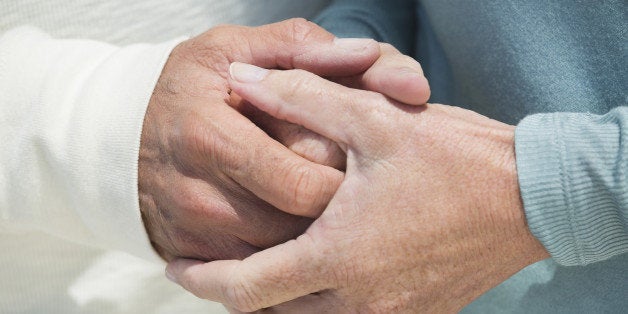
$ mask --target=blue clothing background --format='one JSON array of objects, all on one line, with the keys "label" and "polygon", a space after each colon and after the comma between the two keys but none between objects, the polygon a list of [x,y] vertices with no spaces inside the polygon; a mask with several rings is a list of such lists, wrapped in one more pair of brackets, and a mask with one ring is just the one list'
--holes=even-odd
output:
[{"label": "blue clothing background", "polygon": [[465,313],[624,313],[628,311],[628,243],[628,104],[627,16],[626,2],[621,0],[599,1],[430,0],[420,1],[335,0],[315,21],[340,37],[369,37],[394,44],[403,52],[415,56],[421,63],[432,88],[431,101],[464,107],[507,123],[517,124],[516,137],[517,166],[526,215],[531,230],[554,257],[529,266],[464,309]]}]

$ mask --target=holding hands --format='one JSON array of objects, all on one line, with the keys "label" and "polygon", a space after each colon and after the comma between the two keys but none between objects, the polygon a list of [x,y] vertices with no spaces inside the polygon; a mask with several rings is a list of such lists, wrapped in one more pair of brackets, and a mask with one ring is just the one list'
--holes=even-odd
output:
[{"label": "holding hands", "polygon": [[430,91],[419,64],[388,45],[360,39],[338,39],[308,21],[293,20],[257,28],[223,26],[180,44],[169,57],[150,102],[143,130],[139,169],[140,203],[146,227],[156,250],[171,263],[166,271],[169,277],[200,297],[222,302],[236,311],[253,311],[265,308],[278,312],[354,312],[455,311],[524,267],[547,256],[542,246],[527,230],[519,193],[514,156],[514,128],[465,110],[440,105],[408,106],[425,104]]},{"label": "holding hands", "polygon": [[240,260],[205,262],[182,259],[176,260],[167,267],[167,275],[197,296],[224,303],[237,311],[253,311],[270,307],[277,312],[376,312],[457,311],[487,290],[503,281],[524,267],[549,256],[541,244],[528,232],[519,193],[514,156],[514,127],[487,118],[466,110],[440,105],[409,107],[379,93],[354,89],[334,83],[302,70],[272,71],[234,62],[231,66],[229,83],[234,92],[273,117],[303,126],[338,143],[347,156],[346,175],[324,212],[302,236]]},{"label": "holding hands", "polygon": [[[221,26],[182,43],[174,49],[160,77],[149,104],[143,128],[140,151],[139,178],[140,207],[147,231],[156,250],[167,260],[177,257],[194,258],[207,261],[218,259],[242,259],[261,249],[276,245],[302,234],[328,203],[342,180],[344,164],[345,156],[334,142],[299,126],[276,119],[241,100],[236,93],[231,93],[227,80],[230,63],[235,60],[269,68],[299,68],[358,87],[364,86],[393,95],[410,96],[419,101],[425,101],[429,89],[417,62],[386,46],[380,47],[375,41],[366,39],[338,39],[314,24],[300,18],[260,27]],[[401,69],[408,73],[404,78],[390,77],[393,72]]]}]

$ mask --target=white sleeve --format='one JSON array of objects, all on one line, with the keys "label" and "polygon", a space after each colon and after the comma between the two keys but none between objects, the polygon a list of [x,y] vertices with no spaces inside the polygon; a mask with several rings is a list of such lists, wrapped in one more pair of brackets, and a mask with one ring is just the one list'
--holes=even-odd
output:
[{"label": "white sleeve", "polygon": [[158,259],[150,244],[143,225],[139,209],[137,178],[139,148],[144,115],[155,84],[171,51],[182,39],[156,45],[139,44],[121,48],[104,43],[87,40],[54,39],[34,28],[22,27],[9,31],[0,37],[0,231],[38,230],[73,241],[109,249],[119,249],[147,259]]}]

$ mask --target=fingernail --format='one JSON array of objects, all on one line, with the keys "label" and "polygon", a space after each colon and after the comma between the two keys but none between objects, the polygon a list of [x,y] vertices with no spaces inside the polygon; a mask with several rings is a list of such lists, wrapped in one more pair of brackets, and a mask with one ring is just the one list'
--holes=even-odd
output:
[{"label": "fingernail", "polygon": [[253,83],[258,82],[264,79],[268,74],[269,70],[258,67],[253,65],[242,63],[237,62],[233,62],[230,66],[229,71],[231,78],[237,81],[244,83]]},{"label": "fingernail", "polygon": [[372,39],[364,38],[334,38],[334,45],[338,48],[345,50],[356,51],[360,51],[365,49],[372,45],[374,41]]},{"label": "fingernail", "polygon": [[169,265],[165,270],[165,274],[166,278],[172,282],[177,283],[177,281],[175,277],[171,272]]}]

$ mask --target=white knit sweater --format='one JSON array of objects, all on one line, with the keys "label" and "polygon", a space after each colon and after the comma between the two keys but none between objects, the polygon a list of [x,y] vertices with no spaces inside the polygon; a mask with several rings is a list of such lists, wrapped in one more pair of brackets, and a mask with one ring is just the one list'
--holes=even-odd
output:
[{"label": "white knit sweater", "polygon": [[294,16],[312,17],[327,1],[253,0],[159,0],[111,1],[34,0],[0,1],[0,166],[0,297],[0,313],[218,313],[224,311],[221,306],[197,299],[163,278],[163,264],[152,251],[139,216],[137,188],[137,159],[143,118],[153,87],[172,48],[185,37],[197,34],[219,23],[258,25]]}]

